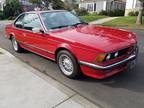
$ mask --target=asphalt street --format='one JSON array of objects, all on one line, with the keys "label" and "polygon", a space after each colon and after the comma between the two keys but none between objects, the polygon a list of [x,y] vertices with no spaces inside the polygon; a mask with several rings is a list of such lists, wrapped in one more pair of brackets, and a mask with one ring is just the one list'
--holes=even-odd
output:
[{"label": "asphalt street", "polygon": [[15,56],[26,63],[30,65],[44,74],[51,77],[66,86],[72,89],[92,102],[96,104],[97,104],[103,108],[143,108],[144,106],[144,30],[130,30],[136,33],[139,39],[139,50],[138,61],[137,65],[133,70],[129,70],[113,76],[109,78],[103,80],[99,80],[87,77],[83,77],[82,79],[76,80],[72,80],[65,77],[60,73],[60,71],[55,63],[49,60],[37,55],[30,52],[27,52],[19,54],[14,52],[11,45],[11,42],[4,37],[4,25],[0,23],[0,47],[1,47],[7,50]]}]

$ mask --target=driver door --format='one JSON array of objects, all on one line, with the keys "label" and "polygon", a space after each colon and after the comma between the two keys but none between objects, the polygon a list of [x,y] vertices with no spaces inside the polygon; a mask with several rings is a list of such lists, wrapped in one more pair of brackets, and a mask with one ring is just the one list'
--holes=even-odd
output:
[{"label": "driver door", "polygon": [[23,28],[25,30],[25,34],[24,36],[25,40],[25,44],[33,49],[40,50],[44,50],[42,51],[47,50],[45,51],[49,50],[49,48],[48,35],[46,35],[40,32],[33,32],[34,29],[38,29],[41,30],[39,29],[43,30],[43,28],[41,24],[41,22],[39,18],[38,14],[33,13],[29,13],[25,15],[23,22],[24,23]]}]

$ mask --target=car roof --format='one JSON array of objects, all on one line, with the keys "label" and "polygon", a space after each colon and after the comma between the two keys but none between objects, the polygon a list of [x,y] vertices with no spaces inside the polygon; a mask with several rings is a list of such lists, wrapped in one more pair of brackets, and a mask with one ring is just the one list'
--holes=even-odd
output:
[{"label": "car roof", "polygon": [[47,11],[35,11],[23,12],[26,13],[34,13],[38,14],[48,12],[61,12],[65,11],[66,12],[68,10],[49,10]]}]

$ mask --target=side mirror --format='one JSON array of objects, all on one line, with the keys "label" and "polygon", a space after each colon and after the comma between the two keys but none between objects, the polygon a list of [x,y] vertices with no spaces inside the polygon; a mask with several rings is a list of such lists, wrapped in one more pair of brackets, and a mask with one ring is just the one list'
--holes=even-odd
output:
[{"label": "side mirror", "polygon": [[33,33],[44,33],[44,31],[42,29],[38,28],[34,28],[32,29]]},{"label": "side mirror", "polygon": [[16,25],[15,26],[18,28],[23,28],[23,23],[22,22],[18,22],[14,24]]},{"label": "side mirror", "polygon": [[87,25],[90,23],[85,22],[87,21],[81,20],[81,22]]}]

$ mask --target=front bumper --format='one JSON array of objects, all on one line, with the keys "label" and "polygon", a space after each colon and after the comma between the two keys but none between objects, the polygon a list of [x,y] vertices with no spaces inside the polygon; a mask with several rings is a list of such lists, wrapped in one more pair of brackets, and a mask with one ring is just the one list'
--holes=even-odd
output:
[{"label": "front bumper", "polygon": [[83,65],[94,69],[101,70],[108,70],[118,66],[122,64],[126,63],[135,59],[136,59],[137,55],[136,53],[129,56],[129,57],[123,60],[110,65],[104,66],[102,66],[90,63],[83,61],[79,61],[80,65]]}]

